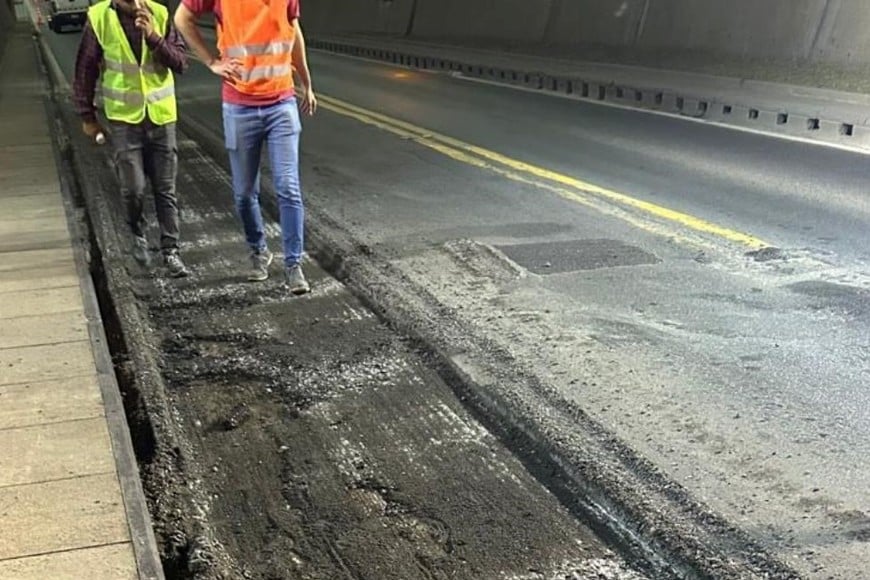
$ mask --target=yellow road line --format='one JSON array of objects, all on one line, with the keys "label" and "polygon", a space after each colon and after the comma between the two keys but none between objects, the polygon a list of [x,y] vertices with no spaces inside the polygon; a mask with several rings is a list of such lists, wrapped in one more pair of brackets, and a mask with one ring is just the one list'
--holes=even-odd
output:
[{"label": "yellow road line", "polygon": [[623,212],[614,206],[597,203],[595,199],[580,195],[573,191],[521,175],[449,147],[413,134],[385,123],[381,123],[370,118],[329,103],[320,98],[320,107],[376,127],[434,150],[459,162],[493,172],[511,180],[541,189],[545,189],[569,200],[592,208],[600,212],[610,214],[639,228],[654,234],[670,238],[685,245],[710,247],[702,241],[688,238],[658,224],[643,220],[627,212]]},{"label": "yellow road line", "polygon": [[[642,200],[500,154],[496,152],[389,117],[322,94],[319,101],[326,109],[403,137],[412,139],[457,161],[495,172],[516,181],[541,186],[573,201],[597,208],[589,196],[595,196],[670,222],[679,224],[689,229],[753,248],[765,247],[771,245],[757,237],[715,224],[701,218]],[[679,239],[686,239],[678,234],[645,225],[637,220],[630,220],[634,225]],[[542,184],[540,180],[557,184],[563,187]]]}]

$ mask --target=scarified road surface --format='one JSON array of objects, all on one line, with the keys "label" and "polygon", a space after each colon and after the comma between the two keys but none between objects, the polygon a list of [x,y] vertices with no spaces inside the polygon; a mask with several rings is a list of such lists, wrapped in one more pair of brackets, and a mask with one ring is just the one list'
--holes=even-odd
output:
[{"label": "scarified road surface", "polygon": [[[258,285],[244,281],[245,255],[225,173],[190,140],[181,140],[179,187],[184,191],[185,255],[195,274],[187,280],[167,280],[160,269],[142,272],[119,247],[100,248],[116,285],[128,275],[146,326],[128,334],[126,349],[156,351],[168,406],[165,414],[173,419],[184,458],[180,474],[189,485],[209,529],[208,540],[187,539],[178,577],[195,571],[199,578],[368,578],[372,579],[447,578],[606,578],[632,580],[642,579],[565,508],[521,463],[463,407],[462,403],[408,342],[389,330],[340,283],[309,262],[313,293],[303,298],[290,298],[275,267],[273,279]],[[120,199],[112,196],[112,179],[100,152],[79,156],[88,177],[83,178],[89,205],[102,208],[102,227],[122,231]],[[186,527],[183,513],[157,521],[158,530],[168,545]],[[148,486],[153,504],[179,491]],[[155,464],[148,469],[151,483],[163,481]],[[129,340],[132,335],[151,337],[141,343]],[[271,227],[271,244],[277,245],[275,226]],[[146,401],[153,411],[158,400]]]}]

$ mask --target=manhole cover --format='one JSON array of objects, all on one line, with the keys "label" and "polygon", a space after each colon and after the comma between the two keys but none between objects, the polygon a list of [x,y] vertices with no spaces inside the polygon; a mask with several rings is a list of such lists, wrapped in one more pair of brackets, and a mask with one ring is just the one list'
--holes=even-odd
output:
[{"label": "manhole cover", "polygon": [[569,241],[498,246],[498,249],[519,265],[534,273],[541,274],[551,274],[623,266],[633,266],[647,264],[654,264],[660,261],[656,256],[641,249],[616,240],[602,239],[571,240]]}]

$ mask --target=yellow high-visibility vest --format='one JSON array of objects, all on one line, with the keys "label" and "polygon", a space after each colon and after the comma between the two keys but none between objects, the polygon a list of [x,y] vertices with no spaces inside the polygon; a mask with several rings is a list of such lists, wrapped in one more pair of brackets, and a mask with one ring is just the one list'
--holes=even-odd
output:
[{"label": "yellow high-visibility vest", "polygon": [[[144,38],[142,40],[141,63],[137,62],[111,0],[102,0],[88,9],[88,19],[103,50],[102,92],[104,111],[108,119],[133,124],[141,123],[147,116],[155,125],[163,125],[177,121],[174,78],[171,70],[155,62]],[[169,13],[166,7],[151,0],[144,0],[151,12],[156,30],[165,37],[168,29]]]}]

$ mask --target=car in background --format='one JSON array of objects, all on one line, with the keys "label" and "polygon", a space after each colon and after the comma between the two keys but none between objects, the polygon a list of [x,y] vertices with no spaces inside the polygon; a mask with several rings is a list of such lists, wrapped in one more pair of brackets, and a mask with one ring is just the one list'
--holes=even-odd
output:
[{"label": "car in background", "polygon": [[92,2],[91,0],[51,0],[47,2],[48,8],[48,26],[54,33],[60,33],[64,26],[75,26],[79,28],[83,28],[87,19],[87,12]]}]

